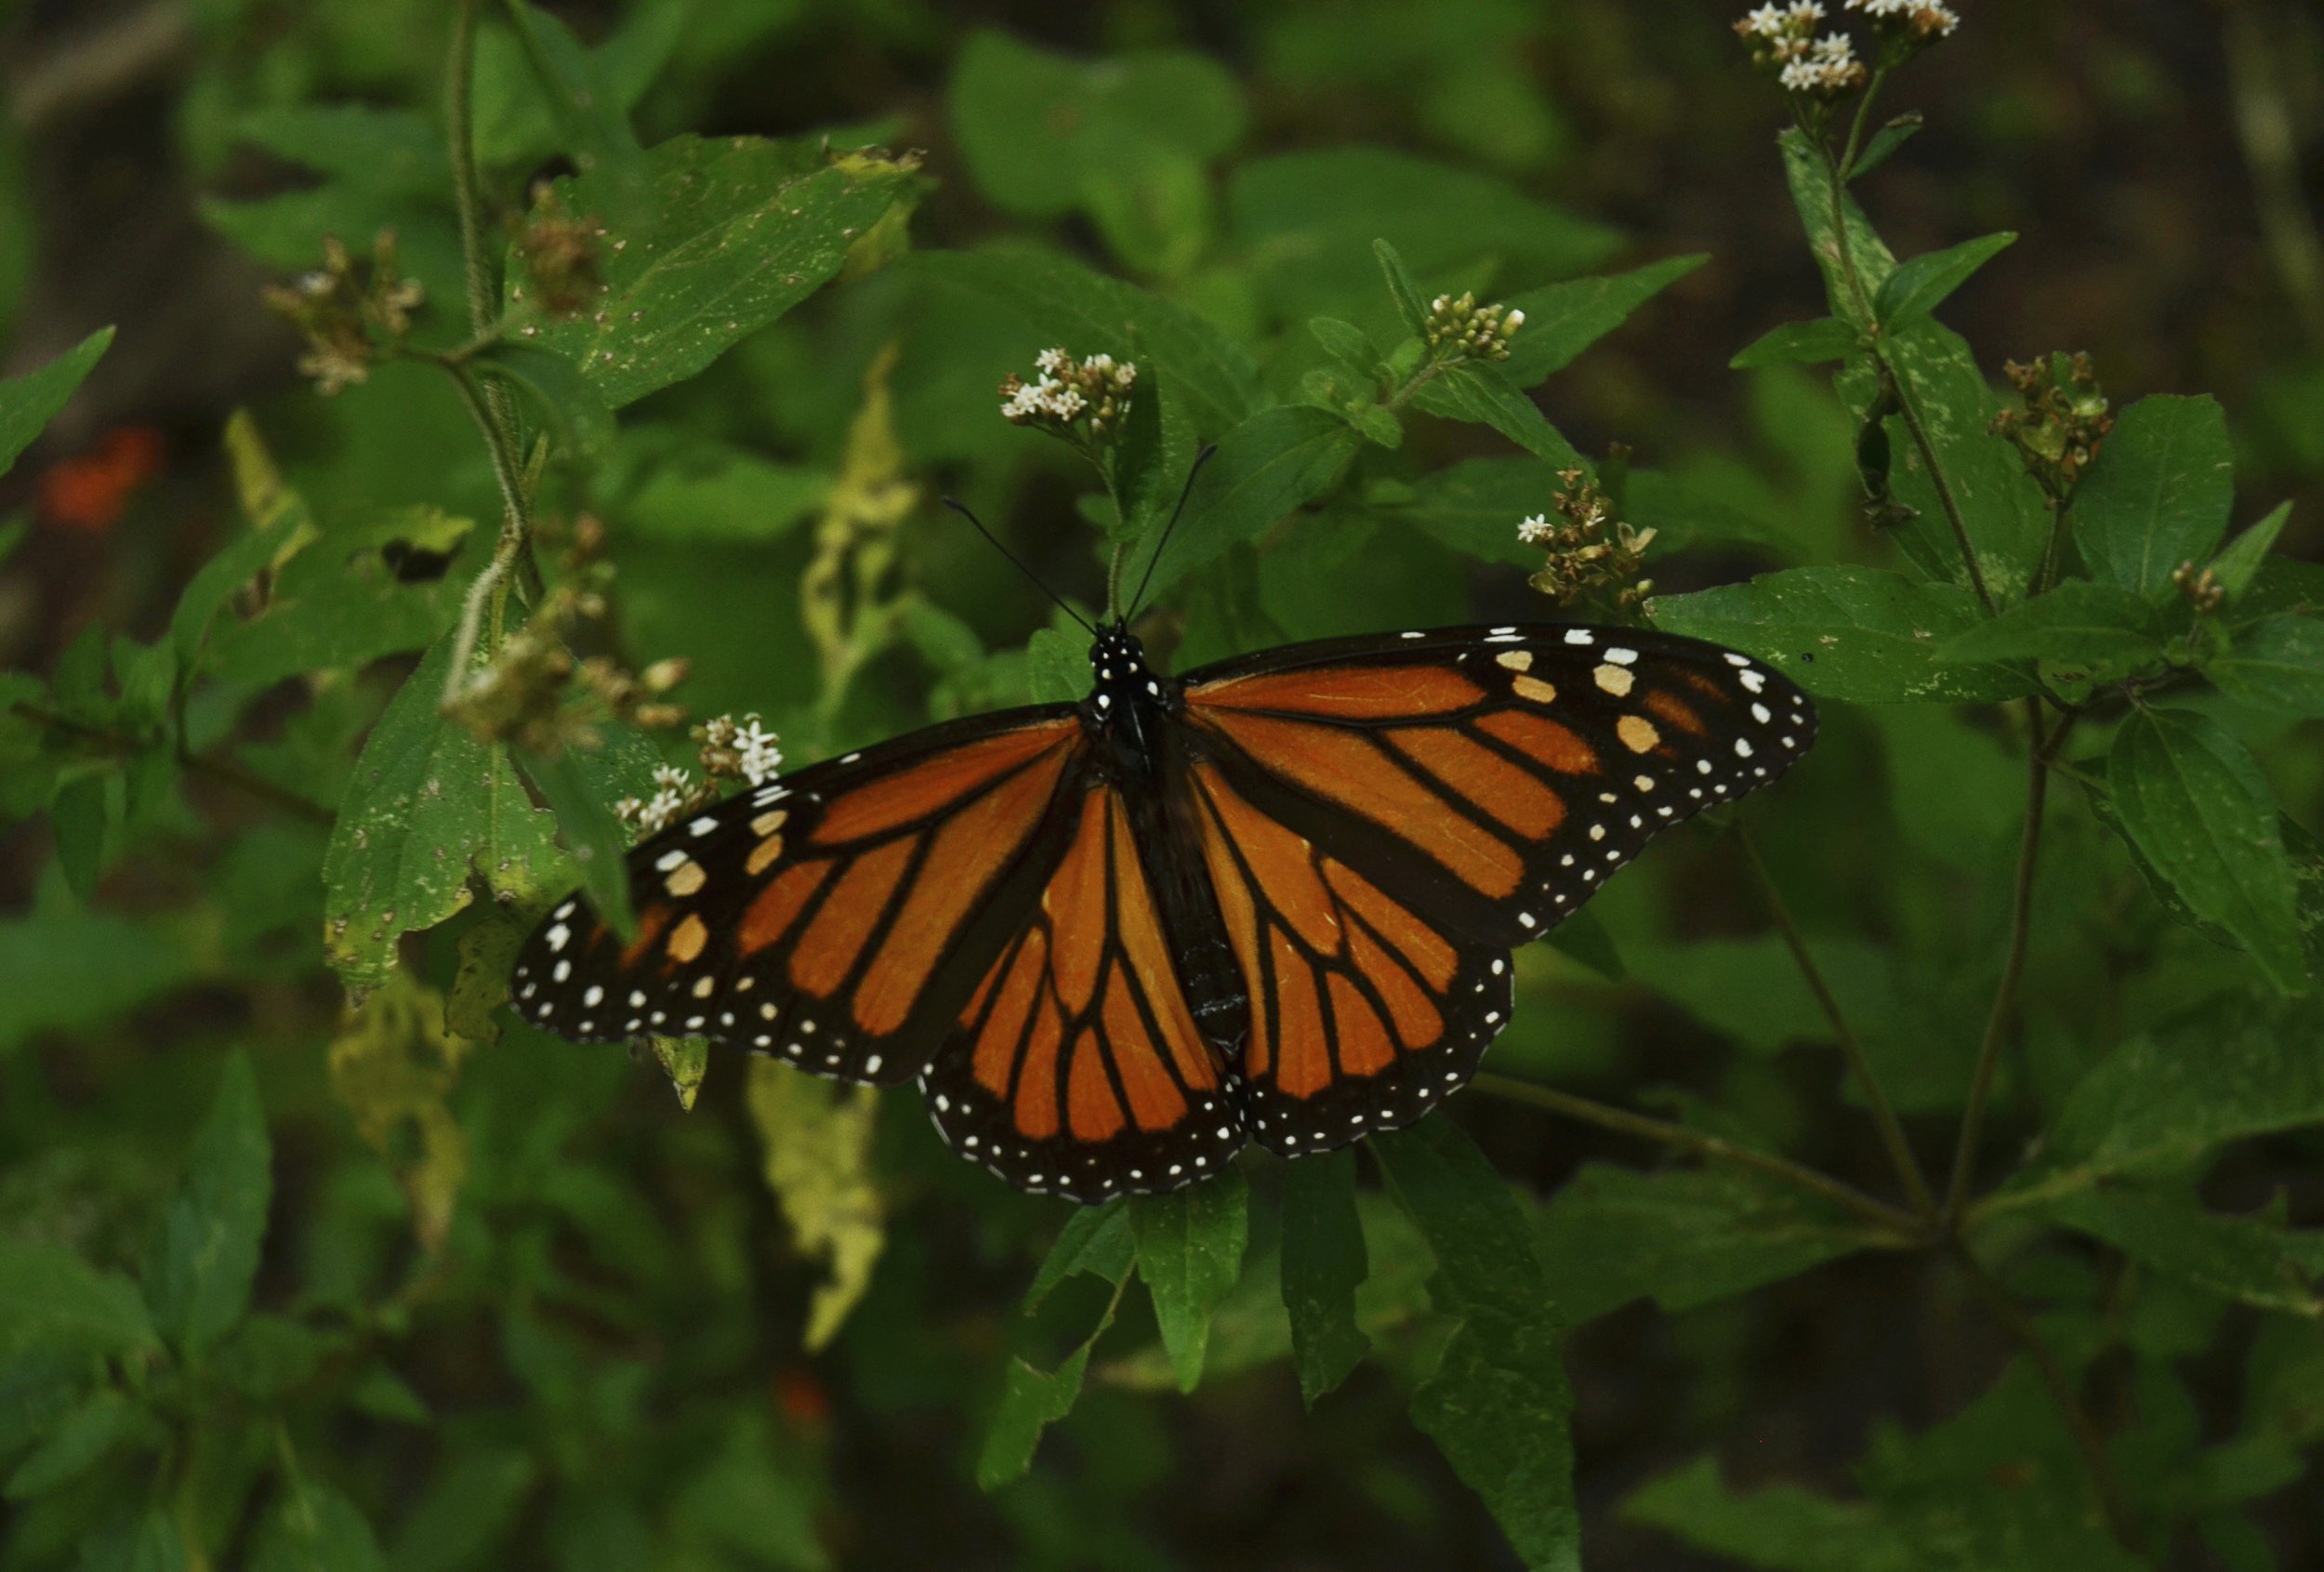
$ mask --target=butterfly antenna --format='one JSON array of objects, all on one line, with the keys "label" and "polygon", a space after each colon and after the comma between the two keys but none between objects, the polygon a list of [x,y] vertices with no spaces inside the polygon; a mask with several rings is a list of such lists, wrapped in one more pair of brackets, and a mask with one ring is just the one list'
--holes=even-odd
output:
[{"label": "butterfly antenna", "polygon": [[1142,601],[1154,573],[1183,512],[1196,480],[1203,469],[1218,450],[1217,443],[1203,446],[1191,465],[1179,499],[1151,558],[1129,609],[1123,614],[1126,623],[1134,614],[1137,606]]},{"label": "butterfly antenna", "polygon": [[964,517],[1005,559],[1079,625],[1095,637],[1095,627],[1036,575],[986,527],[967,506],[948,495],[941,498],[944,505]]}]

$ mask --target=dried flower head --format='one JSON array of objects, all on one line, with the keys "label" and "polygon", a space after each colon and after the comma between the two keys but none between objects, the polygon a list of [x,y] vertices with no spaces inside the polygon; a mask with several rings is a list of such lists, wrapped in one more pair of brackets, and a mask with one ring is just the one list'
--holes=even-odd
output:
[{"label": "dried flower head", "polygon": [[1444,360],[1472,359],[1504,360],[1509,356],[1508,341],[1524,324],[1525,312],[1499,304],[1478,305],[1472,293],[1465,292],[1457,297],[1442,294],[1432,300],[1425,336],[1433,354]]},{"label": "dried flower head", "polygon": [[598,271],[599,243],[606,231],[595,220],[567,215],[555,188],[545,182],[537,188],[533,211],[512,230],[511,245],[523,268],[540,311],[551,319],[568,318],[587,310],[606,289]]},{"label": "dried flower head", "polygon": [[1992,420],[1990,430],[2010,439],[2019,448],[2024,464],[2042,488],[2053,510],[2070,497],[2115,423],[2088,354],[2058,352],[2030,363],[2007,363],[2004,373],[2019,396],[2019,405],[2002,409]]},{"label": "dried flower head", "polygon": [[1091,455],[1116,441],[1127,418],[1137,376],[1137,364],[1101,352],[1077,361],[1062,347],[1051,347],[1036,357],[1037,379],[1029,383],[1012,374],[1000,384],[1001,414],[1013,424],[1033,426],[1058,434]]},{"label": "dried flower head", "polygon": [[324,264],[285,285],[269,285],[261,292],[264,305],[294,324],[307,344],[297,368],[316,382],[318,391],[327,396],[365,380],[383,346],[397,346],[410,333],[411,314],[424,302],[425,291],[417,282],[402,278],[397,271],[395,232],[382,230],[375,239],[373,258],[367,265],[356,261],[337,236],[324,237]]},{"label": "dried flower head", "polygon": [[1561,490],[1552,502],[1552,516],[1538,514],[1520,522],[1517,534],[1523,543],[1543,548],[1549,561],[1530,580],[1532,587],[1564,604],[1593,600],[1608,603],[1616,612],[1634,612],[1652,592],[1652,581],[1643,575],[1644,553],[1657,535],[1654,529],[1637,530],[1615,516],[1610,497],[1578,468],[1560,471]]}]

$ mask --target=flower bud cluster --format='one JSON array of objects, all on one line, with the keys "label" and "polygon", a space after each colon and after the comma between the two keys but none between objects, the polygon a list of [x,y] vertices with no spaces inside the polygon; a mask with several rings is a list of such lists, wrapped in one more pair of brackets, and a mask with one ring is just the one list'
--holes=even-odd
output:
[{"label": "flower bud cluster", "polygon": [[1457,297],[1440,294],[1431,303],[1425,336],[1432,350],[1441,359],[1506,360],[1509,355],[1508,340],[1524,324],[1525,311],[1497,304],[1478,305],[1472,292],[1464,292]]},{"label": "flower bud cluster", "polygon": [[1643,575],[1644,553],[1657,533],[1653,529],[1637,530],[1614,516],[1611,500],[1578,467],[1559,471],[1562,489],[1552,504],[1555,518],[1534,514],[1518,524],[1520,541],[1544,548],[1548,564],[1529,579],[1532,587],[1565,605],[1591,599],[1609,601],[1617,610],[1634,610],[1652,593],[1652,581]]},{"label": "flower bud cluster", "polygon": [[2019,406],[2003,408],[1994,418],[1989,429],[2011,440],[2054,509],[2070,496],[2115,424],[2088,354],[2059,352],[2031,363],[2007,363],[2004,373],[2020,397]]},{"label": "flower bud cluster", "polygon": [[485,664],[462,684],[445,707],[447,714],[482,738],[550,754],[570,746],[593,748],[601,745],[602,726],[614,720],[661,730],[683,723],[684,710],[666,697],[686,676],[686,662],[668,658],[633,673],[610,654],[575,658],[573,646],[601,641],[594,627],[606,617],[613,569],[601,560],[603,530],[596,519],[577,520],[560,581],[522,627],[502,638]]},{"label": "flower bud cluster", "polygon": [[1788,6],[1763,5],[1735,22],[1734,31],[1750,45],[1752,64],[1776,77],[1787,91],[1832,98],[1864,84],[1868,73],[1855,56],[1853,38],[1836,30],[1816,37],[1815,27],[1826,18],[1825,7],[1816,0],[1795,0]]},{"label": "flower bud cluster", "polygon": [[1001,414],[1013,424],[1036,427],[1063,437],[1089,450],[1114,441],[1127,417],[1137,376],[1135,362],[1117,362],[1103,352],[1076,361],[1063,347],[1053,347],[1037,356],[1037,379],[1030,384],[1011,374],[1000,384]]},{"label": "flower bud cluster", "polygon": [[402,278],[397,272],[395,232],[383,230],[375,240],[373,258],[367,267],[356,261],[337,236],[324,237],[324,264],[284,285],[268,285],[261,293],[267,308],[290,322],[307,344],[297,369],[315,381],[319,392],[327,396],[365,380],[383,346],[399,345],[409,333],[411,314],[425,301],[424,288],[416,281]]},{"label": "flower bud cluster", "polygon": [[2219,581],[2216,572],[2210,566],[2198,567],[2192,561],[2183,561],[2170,576],[2199,617],[2209,617],[2219,610],[2225,599],[2225,588]]}]

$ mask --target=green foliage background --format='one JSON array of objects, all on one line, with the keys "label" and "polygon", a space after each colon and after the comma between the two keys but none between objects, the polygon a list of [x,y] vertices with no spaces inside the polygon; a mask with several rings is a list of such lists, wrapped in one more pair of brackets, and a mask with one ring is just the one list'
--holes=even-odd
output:
[{"label": "green foliage background", "polygon": [[[2324,980],[2317,510],[2324,493],[2324,295],[2313,201],[2324,135],[2324,30],[2293,5],[1968,7],[1962,33],[1896,75],[1851,184],[1750,69],[1721,9],[1688,3],[1104,5],[1063,21],[1043,7],[161,1],[114,11],[0,5],[13,109],[0,134],[0,1567],[1270,1566],[2301,1567],[2324,1553],[2312,1454],[2324,1433]],[[443,716],[471,586],[489,658],[527,615],[514,498],[553,584],[576,514],[604,522],[610,656],[687,659],[692,709],[760,713],[803,762],[951,714],[1079,693],[1087,668],[1037,595],[933,501],[956,493],[1088,608],[1118,546],[1133,568],[1202,442],[1222,446],[1161,573],[1149,644],[1178,665],[1329,632],[1549,614],[1514,529],[1583,464],[1655,540],[1656,622],[1750,650],[1824,701],[1817,753],[1774,794],[1667,840],[1519,967],[1520,1007],[1480,1086],[1427,1124],[1347,1153],[1090,1212],[1016,1195],[943,1151],[917,1105],[660,1044],[665,1064],[540,1037],[496,1010],[530,915],[618,856],[608,800],[640,787],[658,744],[619,726],[599,751],[504,746]],[[403,351],[318,399],[257,291],[387,231],[427,299]],[[999,419],[993,388],[1050,344],[1138,361],[1141,416],[1110,494],[1064,446]],[[1999,435],[2001,361],[2090,350],[2119,420],[2062,516]],[[1413,303],[1466,288],[1528,312],[1506,363],[1427,360]],[[508,248],[557,218],[588,220],[596,296],[562,313]],[[114,516],[86,457],[129,427],[156,431],[165,461]],[[453,148],[472,147],[481,274],[465,260]]]}]

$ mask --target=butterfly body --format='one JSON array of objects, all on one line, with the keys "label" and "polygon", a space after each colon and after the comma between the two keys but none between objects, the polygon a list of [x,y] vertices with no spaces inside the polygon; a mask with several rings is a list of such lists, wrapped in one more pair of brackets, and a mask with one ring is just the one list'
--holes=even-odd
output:
[{"label": "butterfly body", "polygon": [[631,854],[638,935],[625,945],[574,900],[559,905],[521,955],[511,982],[522,1013],[578,1041],[692,1033],[783,1057],[809,1072],[882,1084],[918,1077],[944,1138],[1018,1187],[1083,1199],[1171,1188],[1215,1171],[1250,1139],[1296,1157],[1418,1118],[1465,1081],[1512,1011],[1511,947],[1547,932],[1659,829],[1773,779],[1813,741],[1814,713],[1796,687],[1745,656],[1666,634],[1547,626],[1422,631],[1291,646],[1173,678],[1153,672],[1133,635],[1114,624],[1097,631],[1088,698],[950,722],[742,794],[660,834]]}]

